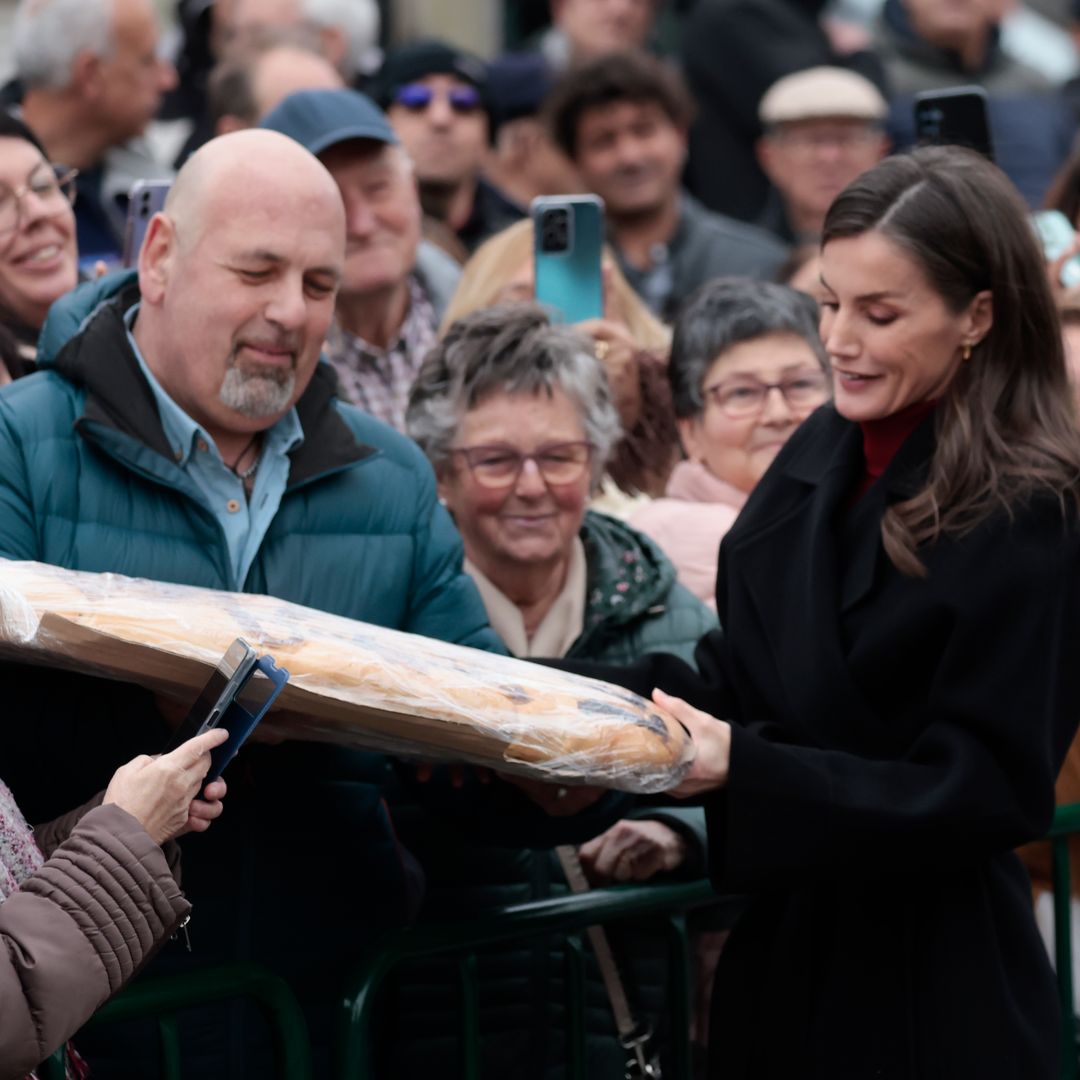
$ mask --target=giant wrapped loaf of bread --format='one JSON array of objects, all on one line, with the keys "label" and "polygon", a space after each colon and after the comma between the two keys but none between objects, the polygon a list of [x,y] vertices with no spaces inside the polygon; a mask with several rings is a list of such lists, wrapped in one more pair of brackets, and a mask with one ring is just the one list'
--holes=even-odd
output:
[{"label": "giant wrapped loaf of bread", "polygon": [[180,703],[191,704],[230,642],[239,636],[289,670],[291,678],[277,704],[257,730],[256,738],[321,740],[432,760],[467,762],[562,783],[590,783],[645,793],[675,786],[690,764],[693,746],[681,725],[653,705],[618,687],[513,659],[346,619],[265,596],[230,593],[103,574],[72,572],[37,563],[0,560],[0,653],[26,661],[77,670],[141,684]]}]

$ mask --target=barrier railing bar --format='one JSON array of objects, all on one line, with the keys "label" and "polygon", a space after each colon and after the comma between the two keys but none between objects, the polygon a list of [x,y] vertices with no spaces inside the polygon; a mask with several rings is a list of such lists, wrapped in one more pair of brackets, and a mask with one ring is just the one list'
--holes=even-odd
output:
[{"label": "barrier railing bar", "polygon": [[179,1028],[175,1015],[170,1014],[159,1017],[158,1023],[161,1075],[163,1080],[182,1080],[181,1073],[181,1046],[179,1034]]},{"label": "barrier railing bar", "polygon": [[482,918],[451,924],[411,927],[382,938],[354,972],[345,999],[343,1039],[340,1063],[342,1077],[348,1080],[369,1080],[372,1076],[369,1051],[370,1043],[371,1015],[378,990],[388,973],[402,961],[413,957],[441,955],[554,933],[572,932],[593,924],[690,909],[723,902],[706,880],[683,884],[612,887],[554,899],[513,905],[485,912]]},{"label": "barrier railing bar", "polygon": [[[179,1078],[179,1036],[173,1014],[188,1008],[231,998],[248,998],[254,1001],[268,1018],[275,1039],[280,1075],[288,1080],[313,1080],[306,1021],[284,979],[266,970],[250,965],[232,965],[207,970],[143,979],[102,1007],[88,1023],[87,1027],[149,1016],[164,1016],[158,1023],[163,1036],[162,1049],[164,1054],[166,1041],[172,1041],[177,1064],[166,1068],[166,1078]],[[165,1035],[165,1024],[172,1026],[171,1034]]]},{"label": "barrier railing bar", "polygon": [[668,939],[669,970],[668,975],[673,992],[669,995],[672,1069],[674,1080],[692,1080],[692,1062],[690,1046],[690,1028],[691,1014],[690,997],[694,984],[689,943],[689,934],[685,913],[680,912],[672,915],[666,920]]}]

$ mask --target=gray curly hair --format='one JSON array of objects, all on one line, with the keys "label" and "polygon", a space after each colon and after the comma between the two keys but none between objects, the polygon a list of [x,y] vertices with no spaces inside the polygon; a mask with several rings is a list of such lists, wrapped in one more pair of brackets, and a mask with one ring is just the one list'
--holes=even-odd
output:
[{"label": "gray curly hair", "polygon": [[427,354],[412,389],[406,415],[406,431],[419,444],[437,471],[446,463],[464,415],[490,394],[501,391],[513,394],[552,394],[560,388],[576,406],[588,441],[593,445],[593,483],[597,483],[622,430],[603,368],[590,349],[588,339],[567,327],[553,325],[542,308],[527,303],[481,309],[454,322],[440,342]]}]

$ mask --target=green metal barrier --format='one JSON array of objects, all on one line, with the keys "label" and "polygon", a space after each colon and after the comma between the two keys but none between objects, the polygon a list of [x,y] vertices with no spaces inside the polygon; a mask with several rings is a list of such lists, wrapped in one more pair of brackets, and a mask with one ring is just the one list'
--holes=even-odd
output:
[{"label": "green metal barrier", "polygon": [[[186,1009],[228,999],[249,999],[259,1006],[273,1031],[279,1074],[284,1080],[313,1080],[306,1021],[286,982],[280,977],[256,965],[240,964],[187,973],[139,980],[102,1007],[88,1023],[87,1027],[150,1017],[157,1017],[160,1045],[160,1076],[165,1080],[180,1080],[182,1074],[179,1031],[176,1014]],[[63,1052],[57,1051],[41,1072],[42,1080],[65,1080]]]},{"label": "green metal barrier", "polygon": [[[706,880],[686,884],[633,886],[598,889],[584,894],[493,909],[470,921],[403,929],[381,940],[348,982],[342,1031],[341,1080],[374,1080],[370,1050],[374,1002],[382,982],[400,963],[414,958],[450,955],[457,956],[461,991],[463,1076],[468,1080],[478,1080],[480,1073],[480,1036],[478,1028],[477,949],[555,933],[574,933],[593,925],[651,916],[662,918],[667,934],[671,993],[668,998],[673,1036],[671,1080],[691,1080],[691,1062],[689,1041],[691,969],[685,913],[696,908],[723,903]],[[568,1057],[570,1080],[585,1079],[585,1037],[583,1010],[585,952],[572,938],[567,953],[567,1006],[570,1022]]]},{"label": "green metal barrier", "polygon": [[1060,1051],[1061,1059],[1060,1080],[1078,1080],[1080,1069],[1078,1058],[1075,1001],[1072,970],[1071,895],[1071,875],[1067,838],[1080,832],[1080,802],[1057,808],[1049,837],[1052,847],[1055,964],[1061,1014]]},{"label": "green metal barrier", "polygon": [[[588,893],[494,909],[471,921],[407,928],[381,939],[348,981],[341,1035],[340,1080],[375,1080],[370,1052],[373,1008],[378,991],[389,974],[402,963],[415,958],[450,955],[457,958],[461,993],[463,1074],[467,1080],[479,1080],[480,1050],[477,951],[482,948],[559,933],[574,934],[589,926],[651,916],[664,921],[668,943],[672,1043],[670,1080],[691,1080],[689,1039],[691,967],[685,913],[709,905],[738,903],[717,896],[706,880],[686,884],[629,886],[593,890]],[[176,1012],[223,999],[250,998],[260,1006],[274,1031],[280,1075],[288,1080],[311,1080],[312,1072],[305,1020],[283,979],[253,965],[238,965],[173,976],[141,980],[100,1009],[87,1026],[157,1016],[161,1042],[162,1076],[167,1080],[180,1080],[180,1052]],[[1056,971],[1061,1012],[1061,1080],[1080,1080],[1072,964],[1070,869],[1067,837],[1080,833],[1080,803],[1059,807],[1047,838],[1052,843]],[[585,1080],[585,1037],[583,1010],[585,952],[579,940],[570,937],[566,954],[569,1027],[569,1080]],[[59,1051],[40,1069],[41,1080],[64,1080],[63,1054]]]}]

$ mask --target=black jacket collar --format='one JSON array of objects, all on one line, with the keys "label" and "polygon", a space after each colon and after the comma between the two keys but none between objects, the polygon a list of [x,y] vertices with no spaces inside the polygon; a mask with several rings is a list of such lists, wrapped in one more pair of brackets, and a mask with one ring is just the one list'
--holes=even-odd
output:
[{"label": "black jacket collar", "polygon": [[[805,440],[793,438],[781,452],[775,465],[789,477],[817,487],[831,471],[842,470],[854,476],[863,464],[862,433],[859,425],[843,418],[831,404],[822,407],[815,426],[821,430],[821,437]],[[903,443],[881,477],[880,486],[891,501],[913,495],[925,480],[927,467],[935,446],[935,412],[931,412]]]},{"label": "black jacket collar", "polygon": [[[57,357],[55,367],[68,381],[86,390],[87,396],[82,420],[117,430],[172,461],[174,457],[161,425],[154,394],[127,339],[124,313],[140,299],[137,285],[132,283],[97,311],[80,333],[70,340]],[[375,452],[372,447],[359,443],[335,407],[337,380],[331,367],[320,362],[296,406],[305,441],[290,454],[289,488],[293,488],[323,473],[358,462]]]},{"label": "black jacket collar", "polygon": [[[915,495],[924,482],[935,444],[934,413],[928,415],[902,445],[878,482],[856,503],[851,500],[864,466],[861,428],[839,415],[831,404],[822,407],[794,434],[751,496],[724,543],[734,549],[754,548],[777,566],[785,559],[793,528],[805,532],[804,552],[815,552],[821,557],[815,566],[798,568],[795,578],[809,572],[819,584],[833,579],[841,612],[851,609],[871,589],[884,555],[880,537],[881,518],[890,503]],[[844,553],[838,565],[832,561],[836,551]],[[830,538],[822,548],[822,537]]]}]

